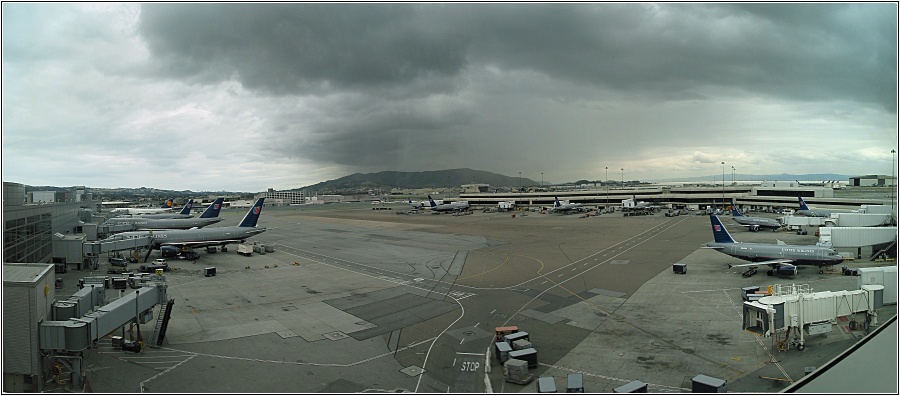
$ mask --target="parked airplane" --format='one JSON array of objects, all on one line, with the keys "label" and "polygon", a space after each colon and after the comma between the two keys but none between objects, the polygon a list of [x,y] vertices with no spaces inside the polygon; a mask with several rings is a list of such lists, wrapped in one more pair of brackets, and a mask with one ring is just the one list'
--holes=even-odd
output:
[{"label": "parked airplane", "polygon": [[191,213],[193,206],[193,199],[190,199],[180,211],[176,213],[172,212],[156,213],[130,214],[122,213],[116,214],[113,219],[128,218],[162,219],[181,219],[194,217]]},{"label": "parked airplane", "polygon": [[153,250],[171,247],[180,249],[195,248],[210,246],[222,246],[233,243],[242,243],[248,238],[266,231],[266,229],[257,227],[257,224],[265,198],[259,198],[237,226],[219,227],[199,229],[179,230],[143,231],[133,231],[120,233],[109,237],[104,241],[145,237],[150,236],[152,243],[144,259],[145,262]]},{"label": "parked airplane", "polygon": [[470,207],[467,201],[461,201],[450,203],[445,204],[437,205],[430,195],[428,195],[428,198],[430,205],[429,209],[439,212],[460,211],[464,211]]},{"label": "parked airplane", "polygon": [[424,204],[421,202],[413,202],[408,196],[408,204],[417,209],[422,208]]},{"label": "parked airplane", "polygon": [[558,197],[554,197],[555,199],[554,206],[550,210],[551,213],[556,212],[568,213],[572,211],[583,211],[583,205],[578,203],[571,203],[563,204],[559,201]]},{"label": "parked airplane", "polygon": [[[200,228],[222,221],[218,216],[221,209],[223,198],[218,198],[204,211],[199,218],[150,218],[140,217],[114,218],[107,221],[105,225],[134,225],[137,230],[187,229]],[[189,211],[190,202],[184,208]]]},{"label": "parked airplane", "polygon": [[794,212],[799,215],[811,217],[830,217],[832,213],[845,213],[849,211],[843,210],[837,210],[815,209],[810,209],[803,200],[802,197],[798,197],[799,204],[801,209]]},{"label": "parked airplane", "polygon": [[748,227],[749,230],[754,232],[758,231],[762,228],[769,228],[776,231],[784,226],[776,220],[768,218],[744,216],[738,210],[733,200],[732,201],[732,219],[736,222],[743,226]]},{"label": "parked airplane", "polygon": [[148,214],[161,213],[172,212],[174,202],[174,198],[168,200],[159,208],[117,208],[110,211],[111,214],[129,214],[133,215]]},{"label": "parked airplane", "polygon": [[642,201],[637,201],[636,196],[637,195],[633,195],[631,200],[627,199],[622,201],[622,211],[636,211],[657,209],[658,207],[648,202]]},{"label": "parked airplane", "polygon": [[729,264],[729,268],[762,265],[769,265],[772,269],[766,274],[771,275],[797,275],[798,266],[805,265],[813,265],[819,267],[819,271],[822,272],[821,266],[832,266],[842,262],[843,258],[832,249],[813,245],[789,245],[781,243],[777,244],[745,243],[736,242],[729,233],[716,215],[710,215],[711,224],[714,236],[715,242],[707,243],[707,247],[719,250],[721,253],[752,262],[747,264],[733,265]]}]

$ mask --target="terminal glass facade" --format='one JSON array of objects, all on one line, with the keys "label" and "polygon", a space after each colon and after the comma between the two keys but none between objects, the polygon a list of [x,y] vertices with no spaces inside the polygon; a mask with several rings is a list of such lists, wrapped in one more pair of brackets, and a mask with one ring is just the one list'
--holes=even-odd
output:
[{"label": "terminal glass facade", "polygon": [[41,213],[26,217],[7,220],[4,225],[4,241],[3,262],[40,262],[52,253],[52,213]]}]

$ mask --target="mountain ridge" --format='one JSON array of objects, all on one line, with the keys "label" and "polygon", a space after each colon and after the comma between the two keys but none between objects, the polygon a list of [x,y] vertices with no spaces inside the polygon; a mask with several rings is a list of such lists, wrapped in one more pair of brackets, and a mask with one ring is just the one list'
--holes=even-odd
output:
[{"label": "mountain ridge", "polygon": [[357,173],[303,187],[292,189],[293,190],[334,190],[358,188],[439,188],[457,186],[465,184],[487,184],[493,186],[508,186],[515,187],[540,185],[535,181],[530,179],[503,175],[491,172],[466,168],[444,170],[411,172],[393,171],[384,171],[372,173]]}]

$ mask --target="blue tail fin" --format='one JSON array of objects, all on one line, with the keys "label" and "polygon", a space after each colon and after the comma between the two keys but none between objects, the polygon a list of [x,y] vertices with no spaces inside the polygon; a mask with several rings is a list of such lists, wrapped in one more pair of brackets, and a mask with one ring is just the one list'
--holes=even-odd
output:
[{"label": "blue tail fin", "polygon": [[221,208],[224,199],[220,197],[215,200],[199,217],[202,218],[218,218]]},{"label": "blue tail fin", "polygon": [[560,207],[561,205],[560,200],[559,202],[558,197],[555,197],[555,200],[554,207]]},{"label": "blue tail fin", "polygon": [[261,211],[263,204],[265,198],[259,198],[254,205],[250,209],[244,217],[238,227],[256,227]]},{"label": "blue tail fin", "polygon": [[733,217],[739,217],[743,216],[738,210],[734,201],[733,199],[731,203],[732,209],[732,213]]},{"label": "blue tail fin", "polygon": [[179,213],[179,214],[186,215],[190,214],[191,208],[192,210],[193,199],[189,199],[189,200],[182,209]]},{"label": "blue tail fin", "polygon": [[431,207],[435,207],[437,206],[435,202],[429,194],[428,197],[429,203]]},{"label": "blue tail fin", "polygon": [[159,208],[172,208],[174,204],[174,198],[173,198],[165,201],[164,204]]},{"label": "blue tail fin", "polygon": [[802,197],[798,196],[799,206],[800,204],[800,210],[809,210],[809,209],[803,200]]},{"label": "blue tail fin", "polygon": [[710,218],[715,241],[715,242],[720,243],[735,243],[735,242],[727,230],[716,215],[710,215]]}]

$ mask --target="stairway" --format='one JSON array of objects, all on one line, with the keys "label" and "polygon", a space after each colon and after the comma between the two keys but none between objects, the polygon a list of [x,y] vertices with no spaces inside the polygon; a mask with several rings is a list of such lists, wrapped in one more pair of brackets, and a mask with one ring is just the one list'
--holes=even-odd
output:
[{"label": "stairway", "polygon": [[156,348],[162,345],[165,335],[169,319],[170,319],[172,309],[174,305],[174,298],[167,301],[165,306],[161,308],[161,311],[157,318],[156,324],[150,340],[150,346]]}]

